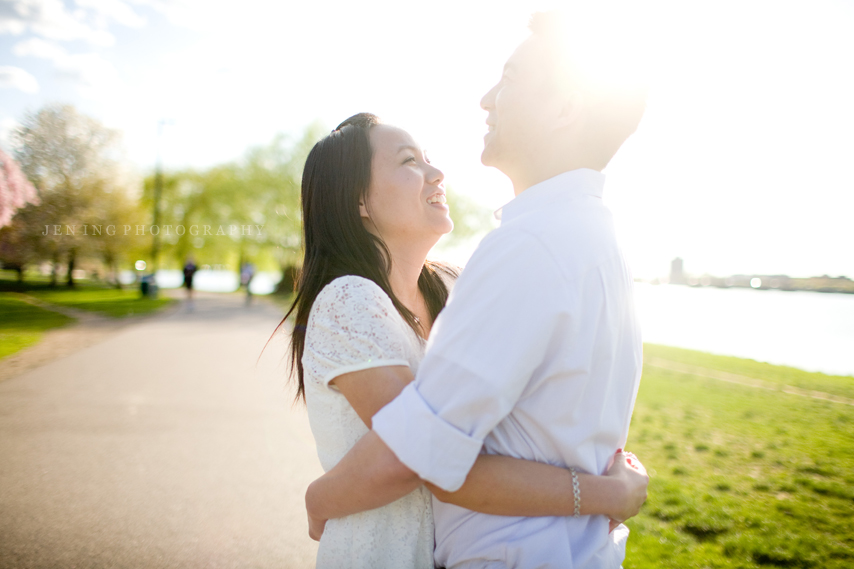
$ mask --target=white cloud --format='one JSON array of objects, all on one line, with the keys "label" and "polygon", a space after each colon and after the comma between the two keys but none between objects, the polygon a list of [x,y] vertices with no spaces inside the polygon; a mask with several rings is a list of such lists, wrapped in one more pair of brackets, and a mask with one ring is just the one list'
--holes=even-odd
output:
[{"label": "white cloud", "polygon": [[38,92],[39,85],[35,77],[23,69],[12,66],[0,66],[0,88],[15,88],[30,94]]},{"label": "white cloud", "polygon": [[34,57],[56,61],[67,56],[66,51],[58,45],[38,38],[32,38],[17,43],[13,48],[13,54],[20,57]]},{"label": "white cloud", "polygon": [[128,27],[141,28],[146,24],[146,19],[135,12],[127,3],[120,0],[76,0],[77,6],[91,10],[101,22],[105,26],[107,20],[111,20],[117,23]]},{"label": "white cloud", "polygon": [[21,126],[19,122],[12,118],[9,117],[0,118],[0,147],[8,151],[13,148],[12,141],[12,133]]},{"label": "white cloud", "polygon": [[208,0],[129,0],[131,4],[146,6],[164,15],[169,21],[173,25],[194,29],[204,28],[203,22],[207,21],[206,16],[210,13],[212,9],[216,9],[216,3]]},{"label": "white cloud", "polygon": [[87,14],[83,11],[78,10],[70,12],[62,0],[8,0],[0,4],[0,33],[9,33],[19,36],[28,30],[36,35],[47,39],[60,41],[83,40],[93,45],[108,46],[115,44],[115,37],[103,28],[94,27],[86,22]]},{"label": "white cloud", "polygon": [[26,23],[18,12],[17,4],[9,2],[4,2],[0,4],[0,34],[4,34],[21,35],[26,29]]},{"label": "white cloud", "polygon": [[84,95],[91,96],[95,94],[103,95],[111,92],[118,82],[117,72],[113,65],[96,53],[70,54],[59,45],[37,38],[33,38],[17,43],[13,48],[13,53],[20,57],[33,57],[50,60],[59,76],[77,83]]}]

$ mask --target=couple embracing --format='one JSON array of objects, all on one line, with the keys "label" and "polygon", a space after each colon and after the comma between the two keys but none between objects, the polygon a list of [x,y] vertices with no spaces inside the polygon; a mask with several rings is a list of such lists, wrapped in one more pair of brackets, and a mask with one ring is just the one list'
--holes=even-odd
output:
[{"label": "couple embracing", "polygon": [[629,530],[621,523],[637,513],[646,498],[647,473],[634,454],[623,452],[641,373],[642,345],[632,299],[632,278],[616,241],[611,215],[602,203],[603,169],[639,123],[645,104],[644,88],[588,72],[582,54],[562,49],[567,28],[557,13],[533,16],[530,35],[507,60],[501,80],[480,101],[488,116],[482,161],[510,177],[517,196],[500,211],[501,225],[484,239],[463,271],[425,259],[439,238],[452,230],[441,171],[432,165],[411,135],[364,112],[347,119],[313,148],[306,161],[302,183],[305,258],[293,308],[292,357],[325,474],[310,485],[306,495],[310,535],[319,541],[318,568],[619,568]]}]

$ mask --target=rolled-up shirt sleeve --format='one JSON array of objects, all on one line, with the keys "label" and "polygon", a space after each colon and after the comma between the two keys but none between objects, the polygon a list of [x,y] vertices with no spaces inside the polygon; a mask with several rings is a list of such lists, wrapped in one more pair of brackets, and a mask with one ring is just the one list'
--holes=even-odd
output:
[{"label": "rolled-up shirt sleeve", "polygon": [[555,326],[569,315],[560,309],[559,287],[552,286],[555,280],[563,278],[547,249],[535,238],[523,231],[501,227],[484,239],[455,286],[448,303],[434,325],[425,355],[414,382],[373,417],[373,429],[403,463],[422,478],[448,491],[456,491],[462,486],[489,432],[510,413],[524,391],[534,371],[542,362]]}]

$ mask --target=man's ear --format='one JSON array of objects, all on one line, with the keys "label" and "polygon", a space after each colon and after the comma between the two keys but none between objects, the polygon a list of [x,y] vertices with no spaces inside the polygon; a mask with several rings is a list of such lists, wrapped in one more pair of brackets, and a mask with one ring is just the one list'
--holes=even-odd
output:
[{"label": "man's ear", "polygon": [[573,126],[577,123],[581,116],[585,103],[585,97],[581,91],[575,90],[566,96],[559,107],[558,111],[558,115],[554,124],[556,128],[560,129]]}]

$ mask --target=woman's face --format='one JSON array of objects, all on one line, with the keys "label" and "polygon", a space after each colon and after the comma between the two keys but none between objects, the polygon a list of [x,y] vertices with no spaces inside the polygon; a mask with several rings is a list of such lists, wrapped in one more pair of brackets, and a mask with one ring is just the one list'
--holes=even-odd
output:
[{"label": "woman's face", "polygon": [[386,125],[377,125],[370,129],[370,140],[372,148],[371,180],[366,201],[360,205],[361,215],[368,229],[387,242],[402,240],[422,242],[432,239],[431,247],[442,235],[450,232],[453,228],[445,198],[442,172],[429,163],[424,152],[408,133],[398,128]]}]

